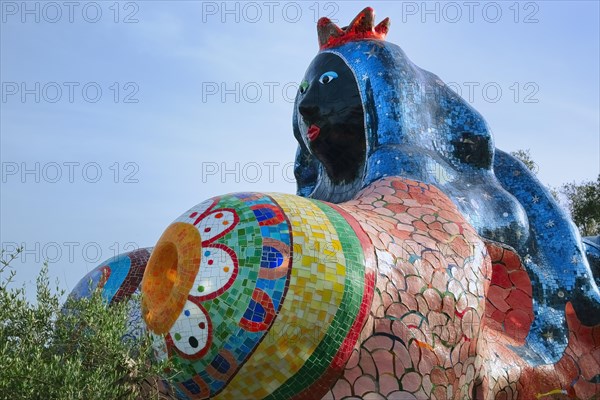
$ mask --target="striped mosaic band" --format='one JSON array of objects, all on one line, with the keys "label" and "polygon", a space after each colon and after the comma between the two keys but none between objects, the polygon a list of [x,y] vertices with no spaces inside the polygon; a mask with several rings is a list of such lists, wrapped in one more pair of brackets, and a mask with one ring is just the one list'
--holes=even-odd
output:
[{"label": "striped mosaic band", "polygon": [[374,259],[369,248],[370,243],[356,222],[343,211],[321,202],[283,194],[268,194],[283,210],[290,223],[293,245],[290,282],[287,294],[279,312],[267,335],[236,375],[215,398],[219,399],[240,398],[314,398],[316,389],[323,394],[346,363],[370,308],[374,284]]}]

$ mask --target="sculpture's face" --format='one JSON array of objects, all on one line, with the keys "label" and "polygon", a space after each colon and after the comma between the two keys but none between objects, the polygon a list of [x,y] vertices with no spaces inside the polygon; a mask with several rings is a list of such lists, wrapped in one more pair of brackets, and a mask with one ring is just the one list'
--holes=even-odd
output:
[{"label": "sculpture's face", "polygon": [[360,167],[364,165],[366,146],[365,137],[363,108],[358,86],[353,73],[343,60],[336,55],[329,53],[322,53],[317,56],[310,65],[300,86],[297,102],[300,115],[299,124],[302,137],[311,151],[322,163],[332,181],[336,183],[351,181],[356,178]]}]

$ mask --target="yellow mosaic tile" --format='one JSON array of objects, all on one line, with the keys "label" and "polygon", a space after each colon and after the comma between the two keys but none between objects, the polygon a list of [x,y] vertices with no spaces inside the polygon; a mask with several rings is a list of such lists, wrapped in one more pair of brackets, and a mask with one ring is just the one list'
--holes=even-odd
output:
[{"label": "yellow mosaic tile", "polygon": [[[260,398],[268,395],[287,380],[298,372],[323,338],[340,305],[343,296],[346,271],[343,251],[333,251],[341,248],[341,242],[333,226],[323,223],[329,219],[318,207],[308,200],[294,196],[282,194],[269,194],[277,201],[288,217],[293,230],[293,260],[289,288],[281,309],[271,329],[254,353],[224,390],[215,397],[217,399],[252,398]],[[328,238],[330,245],[324,250],[320,243],[324,238]],[[260,371],[260,377],[256,374]]]}]

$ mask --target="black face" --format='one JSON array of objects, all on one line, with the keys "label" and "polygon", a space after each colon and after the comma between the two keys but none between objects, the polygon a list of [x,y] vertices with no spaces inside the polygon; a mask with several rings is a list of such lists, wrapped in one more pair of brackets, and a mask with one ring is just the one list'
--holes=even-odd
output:
[{"label": "black face", "polygon": [[364,129],[364,115],[359,89],[352,71],[340,57],[329,53],[322,53],[317,56],[310,65],[300,86],[298,97],[298,110],[301,116],[298,120],[302,137],[313,153],[322,163],[333,183],[348,182],[356,178],[360,169],[364,164],[366,148],[366,139]]}]

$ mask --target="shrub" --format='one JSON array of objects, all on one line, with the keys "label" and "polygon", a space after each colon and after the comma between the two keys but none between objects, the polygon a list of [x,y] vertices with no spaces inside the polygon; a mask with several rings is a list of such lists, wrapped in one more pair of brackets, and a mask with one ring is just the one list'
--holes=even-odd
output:
[{"label": "shrub", "polygon": [[108,307],[100,291],[94,291],[91,297],[79,299],[68,298],[63,308],[59,302],[64,292],[57,287],[54,291],[50,289],[47,262],[43,266],[36,281],[36,303],[27,301],[25,288],[10,288],[15,272],[9,265],[19,252],[5,259],[1,253],[2,263],[0,267],[0,399],[114,399],[159,398],[155,377],[167,366],[150,362],[152,338],[145,333],[138,341],[124,340],[128,328],[127,319],[131,303],[123,302]]}]

